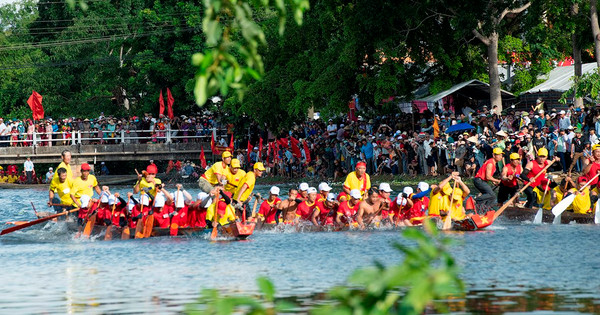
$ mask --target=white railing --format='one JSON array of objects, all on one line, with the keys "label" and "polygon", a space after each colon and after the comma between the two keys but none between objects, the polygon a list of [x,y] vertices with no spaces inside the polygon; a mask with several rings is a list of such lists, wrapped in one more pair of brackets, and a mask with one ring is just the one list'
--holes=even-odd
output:
[{"label": "white railing", "polygon": [[[215,140],[218,142],[221,137],[225,137],[227,146],[229,143],[229,137],[226,129],[221,129],[211,128],[209,133],[179,129],[173,130],[169,129],[161,130],[129,130],[107,131],[80,131],[41,133],[35,132],[31,134],[19,134],[16,139],[12,139],[13,135],[6,135],[0,138],[0,146],[9,147],[44,146],[101,144],[125,144],[150,143],[157,142],[162,143],[185,142],[210,142],[212,134],[215,134]],[[189,134],[184,135],[185,131]]]}]

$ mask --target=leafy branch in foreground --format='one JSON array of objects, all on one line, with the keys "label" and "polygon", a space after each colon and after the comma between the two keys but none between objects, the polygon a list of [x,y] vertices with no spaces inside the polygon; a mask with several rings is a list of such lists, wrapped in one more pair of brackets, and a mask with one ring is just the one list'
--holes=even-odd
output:
[{"label": "leafy branch in foreground", "polygon": [[[465,287],[459,277],[459,268],[447,250],[451,240],[440,235],[434,223],[428,220],[424,230],[411,228],[404,231],[403,236],[407,239],[416,242],[416,246],[408,246],[397,243],[393,246],[403,253],[405,259],[401,264],[387,267],[379,263],[374,267],[356,270],[349,280],[348,286],[341,286],[331,289],[327,295],[327,304],[310,309],[310,313],[318,315],[375,314],[421,314],[430,304],[440,311],[447,311],[444,307],[434,301],[444,299],[451,295],[462,295]],[[223,296],[216,290],[204,290],[197,302],[187,305],[186,314],[215,314],[224,315],[236,313],[255,314],[271,314],[294,311],[297,305],[275,298],[275,290],[273,285],[267,278],[258,278],[258,286],[261,294],[255,297],[245,296]]]}]

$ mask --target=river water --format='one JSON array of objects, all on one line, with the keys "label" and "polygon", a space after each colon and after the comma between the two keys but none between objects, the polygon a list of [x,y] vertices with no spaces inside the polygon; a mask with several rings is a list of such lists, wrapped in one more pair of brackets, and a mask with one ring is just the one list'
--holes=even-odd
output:
[{"label": "river water", "polygon": [[[312,233],[258,231],[247,241],[210,241],[204,237],[190,238],[162,238],[122,241],[78,240],[65,230],[62,224],[48,223],[41,228],[24,230],[0,237],[0,261],[2,265],[0,276],[0,314],[65,313],[105,314],[110,313],[176,313],[182,311],[185,305],[197,298],[202,288],[215,288],[231,294],[240,293],[251,294],[257,292],[255,280],[259,276],[267,276],[275,283],[279,297],[293,297],[306,307],[320,293],[335,285],[344,284],[347,277],[357,268],[371,265],[376,260],[389,264],[400,263],[402,256],[389,245],[404,241],[399,231]],[[533,312],[600,313],[600,225],[534,225],[527,223],[513,223],[501,220],[485,231],[447,234],[460,242],[450,250],[463,269],[462,276],[467,286],[466,298],[447,301],[451,310],[457,312]],[[40,189],[0,190],[0,222],[36,219],[29,201],[34,202],[38,211],[46,210],[47,192],[41,188]],[[269,187],[257,187],[263,193]],[[125,193],[126,186],[116,190]]]}]

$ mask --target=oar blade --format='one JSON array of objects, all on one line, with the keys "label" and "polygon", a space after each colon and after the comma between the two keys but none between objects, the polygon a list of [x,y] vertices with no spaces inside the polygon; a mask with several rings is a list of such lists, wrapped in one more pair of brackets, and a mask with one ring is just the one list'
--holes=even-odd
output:
[{"label": "oar blade", "polygon": [[74,209],[69,211],[56,214],[39,219],[31,221],[12,227],[0,231],[0,235],[4,235],[10,233],[41,223],[45,222],[60,216],[79,211],[79,209]]},{"label": "oar blade", "polygon": [[96,221],[97,214],[93,214],[87,221],[85,226],[84,231],[82,235],[83,238],[89,238],[91,234]]},{"label": "oar blade", "polygon": [[600,224],[600,202],[598,202],[596,203],[595,212],[595,216],[594,220],[595,224]]},{"label": "oar blade", "polygon": [[554,217],[553,224],[556,225],[561,224],[561,220],[562,212],[560,214]]},{"label": "oar blade", "polygon": [[573,202],[575,198],[575,194],[571,194],[563,199],[558,204],[553,207],[552,212],[554,215],[556,217],[563,213]]},{"label": "oar blade", "polygon": [[128,226],[125,226],[122,231],[121,239],[123,240],[127,240],[130,239],[130,230]]},{"label": "oar blade", "polygon": [[108,226],[105,233],[105,237],[104,240],[112,240],[112,235],[113,225],[109,225],[111,226]]},{"label": "oar blade", "polygon": [[443,230],[450,230],[452,222],[449,212],[444,221],[444,223],[442,229]]},{"label": "oar blade", "polygon": [[543,210],[544,209],[540,207],[537,212],[534,218],[533,223],[534,224],[542,224]]},{"label": "oar blade", "polygon": [[153,230],[154,224],[154,216],[149,214],[145,221],[144,228],[143,238],[146,238],[150,237]]},{"label": "oar blade", "polygon": [[213,228],[212,232],[211,233],[211,239],[214,240],[217,238],[218,234],[218,230],[216,224]]}]

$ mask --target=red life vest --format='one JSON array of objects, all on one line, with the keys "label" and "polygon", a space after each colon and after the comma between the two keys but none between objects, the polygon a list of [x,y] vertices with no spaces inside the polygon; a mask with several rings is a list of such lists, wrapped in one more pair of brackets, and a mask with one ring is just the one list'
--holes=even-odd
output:
[{"label": "red life vest", "polygon": [[489,180],[488,179],[486,175],[487,166],[490,164],[492,165],[492,176],[496,171],[496,160],[495,162],[494,158],[491,158],[484,162],[484,163],[481,168],[480,168],[476,174],[475,178],[479,178],[485,181]]},{"label": "red life vest", "polygon": [[[508,164],[504,166],[507,168],[507,176],[516,175],[520,175],[521,174],[523,170],[521,164],[518,164],[516,168],[511,165],[512,164]],[[511,180],[507,181],[506,180],[502,180],[502,184],[507,187],[516,187],[517,185],[517,180],[516,176]]]},{"label": "red life vest", "polygon": [[[527,175],[527,177],[531,179],[537,175],[537,174],[541,173],[543,169],[547,166],[549,162],[548,161],[544,161],[543,165],[541,167],[536,160],[532,161],[532,166],[533,165],[531,170]],[[534,188],[547,181],[544,177],[543,173],[542,175],[538,176],[536,180],[531,182],[533,183],[529,186],[533,188]]]},{"label": "red life vest", "polygon": [[354,222],[356,213],[357,213],[359,206],[360,203],[358,202],[352,207],[350,207],[349,202],[350,201],[345,201],[340,204],[340,205],[337,212],[342,215],[341,220],[343,223],[347,224],[353,222]]},{"label": "red life vest", "polygon": [[321,225],[333,225],[335,215],[336,211],[335,206],[331,208],[327,208],[324,201],[319,201],[316,206],[319,210],[319,214],[317,220]]}]

